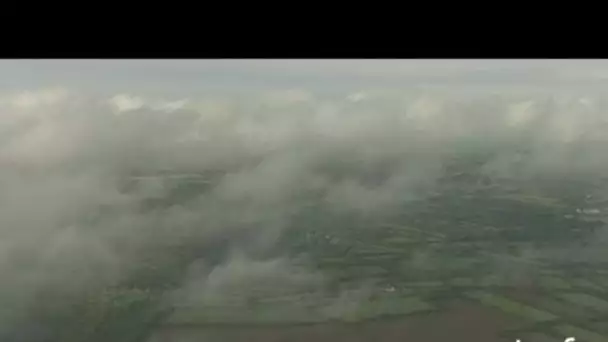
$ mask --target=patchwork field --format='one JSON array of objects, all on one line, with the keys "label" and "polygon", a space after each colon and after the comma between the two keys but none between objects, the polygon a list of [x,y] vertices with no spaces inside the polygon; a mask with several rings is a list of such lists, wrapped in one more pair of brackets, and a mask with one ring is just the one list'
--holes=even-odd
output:
[{"label": "patchwork field", "polygon": [[[309,265],[333,277],[335,290],[319,289],[314,293],[284,293],[274,298],[270,291],[265,298],[251,298],[231,307],[176,307],[173,313],[156,332],[151,341],[342,341],[513,341],[518,338],[528,342],[562,341],[566,336],[575,336],[581,341],[608,341],[608,292],[604,263],[570,263],[547,258],[542,249],[572,244],[572,229],[583,232],[592,223],[580,220],[578,226],[555,227],[550,238],[518,228],[519,222],[501,227],[495,222],[485,230],[479,215],[472,213],[454,221],[456,228],[436,223],[448,221],[440,215],[422,221],[417,217],[418,224],[435,228],[418,229],[412,224],[379,223],[372,229],[354,226],[340,229],[330,228],[314,233],[308,232],[305,239],[296,232],[286,237],[283,244],[295,246],[292,250],[305,251]],[[525,215],[525,208],[535,204],[537,211],[547,210],[555,215],[566,209],[549,200],[534,202],[532,197],[523,197],[526,207],[518,207],[518,196],[498,198],[504,210],[508,212],[507,200],[518,215]],[[510,239],[504,239],[505,230],[510,230]],[[538,257],[524,254],[536,251]],[[460,202],[451,202],[451,206],[464,204]],[[248,289],[243,294],[254,292]]]}]

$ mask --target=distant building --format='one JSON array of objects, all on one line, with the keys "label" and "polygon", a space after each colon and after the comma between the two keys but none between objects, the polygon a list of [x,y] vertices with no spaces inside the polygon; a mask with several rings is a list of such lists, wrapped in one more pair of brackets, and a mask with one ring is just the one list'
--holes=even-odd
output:
[{"label": "distant building", "polygon": [[584,208],[582,209],[576,209],[576,212],[580,214],[589,215],[597,215],[601,214],[601,210],[596,208]]}]

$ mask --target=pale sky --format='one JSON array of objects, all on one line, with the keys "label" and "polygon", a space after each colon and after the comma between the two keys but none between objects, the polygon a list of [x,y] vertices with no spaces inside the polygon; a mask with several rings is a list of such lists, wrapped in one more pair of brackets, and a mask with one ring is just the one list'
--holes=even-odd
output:
[{"label": "pale sky", "polygon": [[225,59],[221,60],[195,60],[0,60],[0,87],[5,90],[54,86],[61,86],[97,90],[115,90],[138,89],[142,91],[191,91],[195,89],[269,87],[332,87],[391,86],[472,84],[477,85],[536,85],[547,86],[608,85],[608,60],[414,60],[353,59],[347,60],[287,60],[256,59],[251,60]]}]

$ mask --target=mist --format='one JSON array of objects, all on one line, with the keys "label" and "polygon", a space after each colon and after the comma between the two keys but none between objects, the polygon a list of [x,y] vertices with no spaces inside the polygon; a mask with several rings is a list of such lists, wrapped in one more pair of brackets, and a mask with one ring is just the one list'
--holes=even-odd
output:
[{"label": "mist", "polygon": [[[484,154],[480,173],[492,180],[514,180],[528,184],[538,182],[582,182],[602,178],[608,164],[606,153],[608,113],[602,88],[587,92],[544,89],[506,92],[475,91],[464,95],[458,87],[437,89],[402,88],[329,94],[313,89],[252,89],[247,92],[197,95],[184,91],[185,96],[151,97],[135,87],[129,92],[110,93],[110,84],[104,94],[67,87],[6,91],[0,98],[0,270],[0,333],[13,341],[79,340],[62,331],[49,331],[44,322],[72,306],[121,286],[162,294],[159,306],[184,305],[194,306],[227,301],[226,293],[253,291],[257,282],[296,292],[303,288],[316,289],[333,300],[321,312],[330,319],[346,314],[366,292],[368,285],[332,293],[322,290],[332,278],[310,265],[305,256],[292,255],[276,247],[284,232],[299,223],[301,229],[317,229],[314,223],[299,222],[300,214],[315,204],[328,214],[368,222],[383,222],[409,210],[420,210],[432,194],[446,190],[443,180],[456,155]],[[175,186],[159,175],[168,172],[178,177],[199,176],[202,190],[163,203]],[[533,272],[533,266],[497,259],[501,274],[515,282]],[[582,258],[602,258],[606,249],[606,229],[598,229]],[[175,258],[183,266],[167,284],[146,276]],[[521,259],[557,258],[572,254],[565,249],[540,251],[519,250]],[[414,270],[433,263],[432,252],[418,251],[408,265]],[[594,196],[605,196],[605,186],[593,185]],[[356,76],[361,84],[372,71]],[[385,68],[378,67],[375,75],[386,75]]]}]

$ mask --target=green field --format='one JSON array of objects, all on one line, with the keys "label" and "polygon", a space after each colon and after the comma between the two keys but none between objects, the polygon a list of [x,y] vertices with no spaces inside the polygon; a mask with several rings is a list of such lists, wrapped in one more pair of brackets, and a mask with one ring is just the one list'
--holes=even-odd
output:
[{"label": "green field", "polygon": [[467,294],[468,297],[478,300],[483,304],[495,307],[507,313],[522,317],[537,322],[543,322],[555,320],[559,317],[548,312],[516,302],[507,298],[489,293],[479,292],[472,292]]}]

